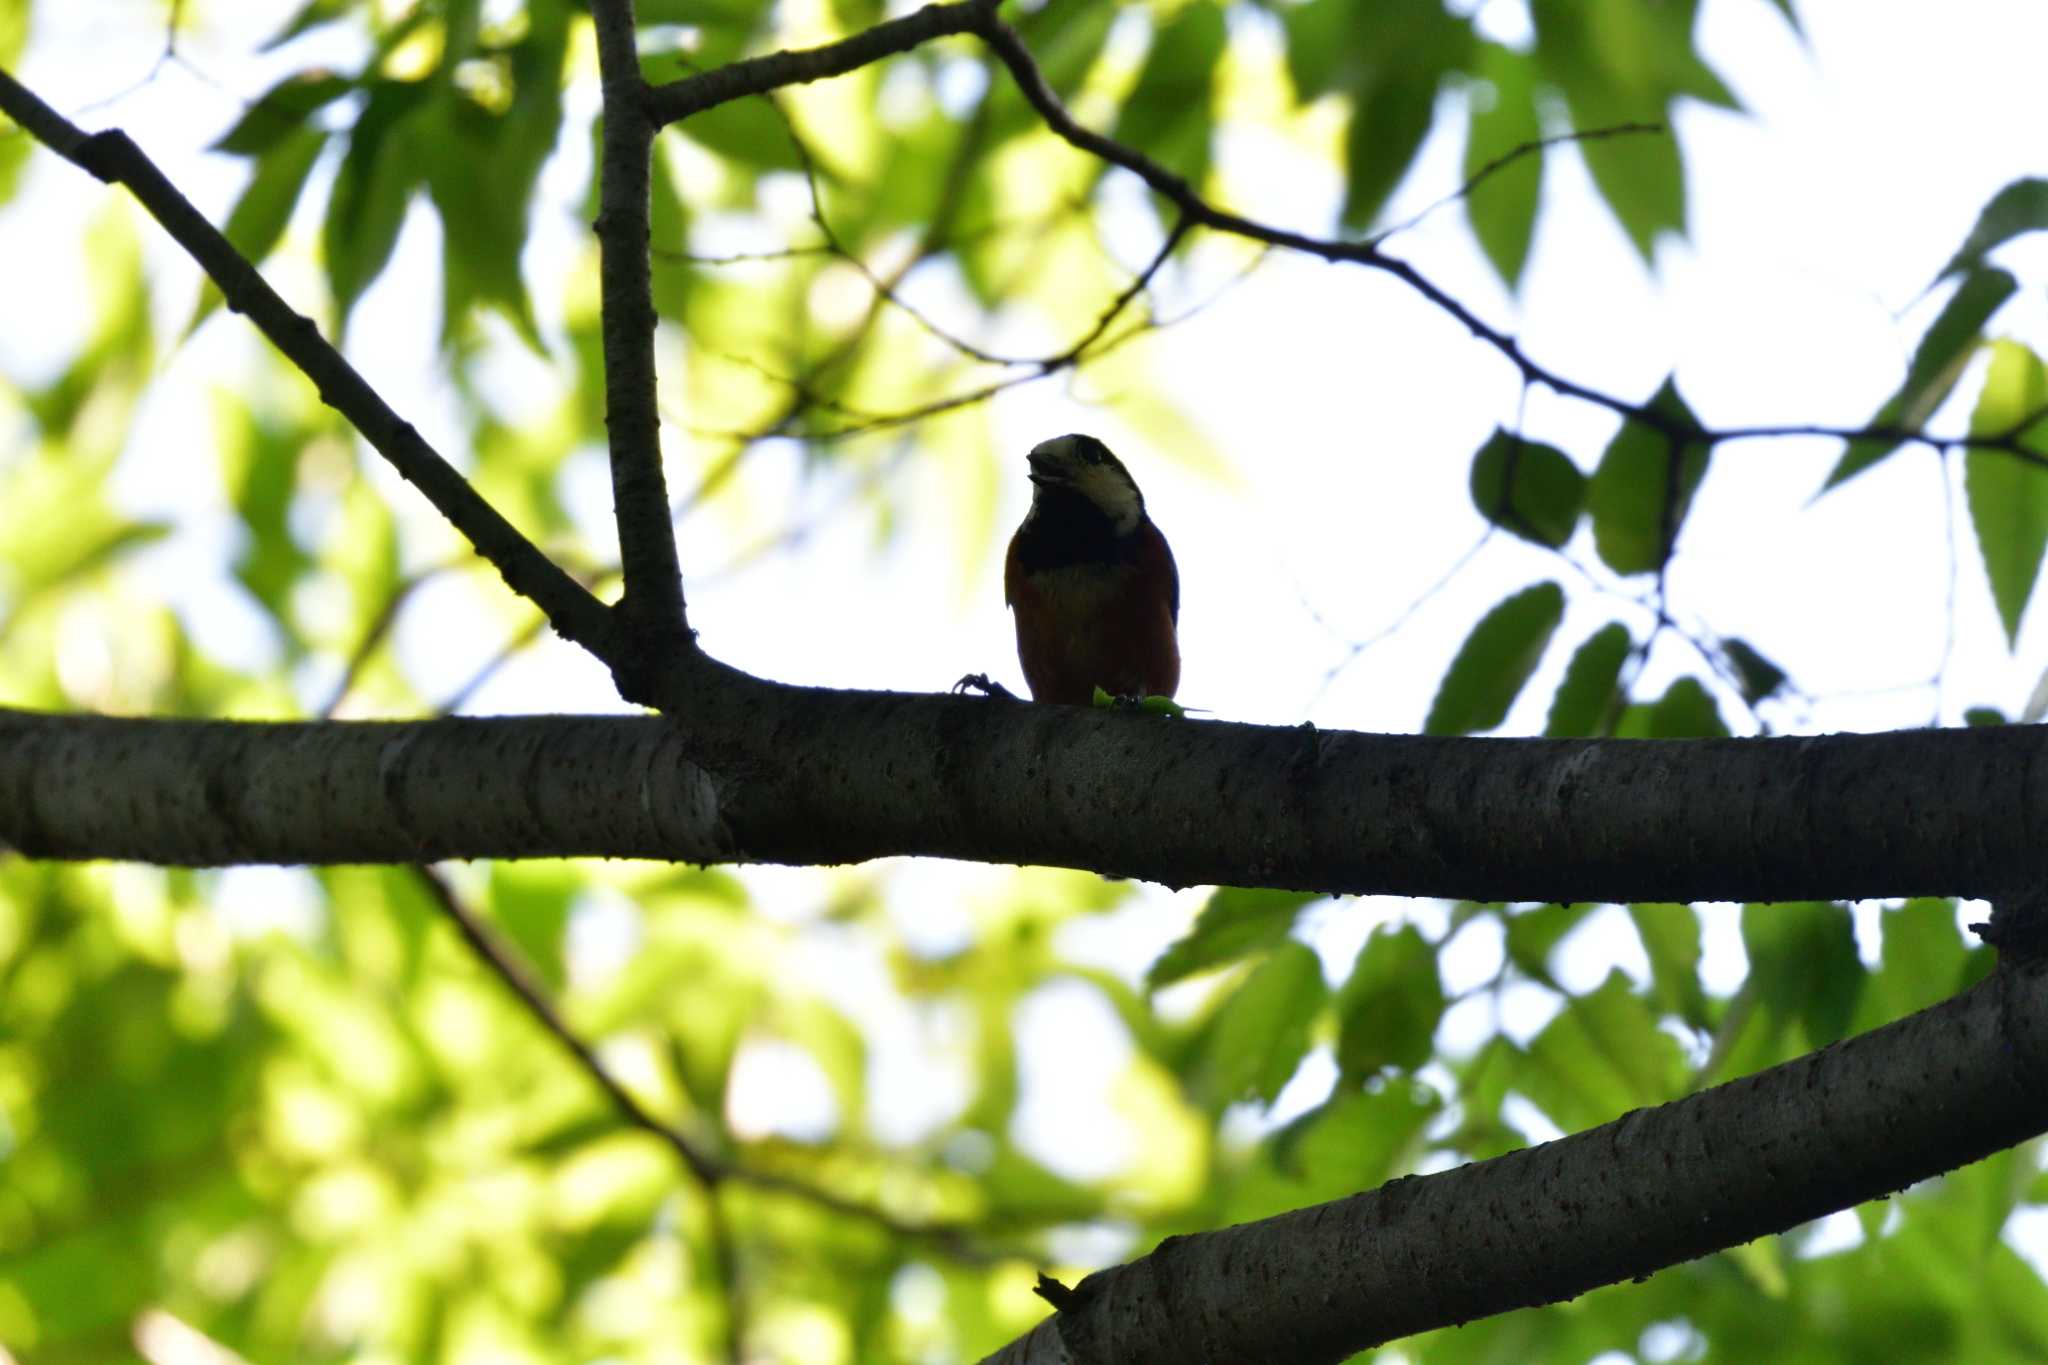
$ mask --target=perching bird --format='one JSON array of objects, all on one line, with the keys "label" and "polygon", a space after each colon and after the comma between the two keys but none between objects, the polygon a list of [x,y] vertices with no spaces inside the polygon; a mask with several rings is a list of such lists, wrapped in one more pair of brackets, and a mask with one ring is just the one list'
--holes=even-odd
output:
[{"label": "perching bird", "polygon": [[1173,696],[1181,669],[1176,634],[1180,590],[1176,566],[1166,539],[1146,514],[1143,496],[1128,471],[1101,441],[1086,435],[1066,435],[1042,442],[1027,456],[1034,490],[1031,508],[1010,543],[1005,572],[1005,599],[1014,612],[1020,662],[1035,701],[1090,705],[1097,687],[1117,697]]}]

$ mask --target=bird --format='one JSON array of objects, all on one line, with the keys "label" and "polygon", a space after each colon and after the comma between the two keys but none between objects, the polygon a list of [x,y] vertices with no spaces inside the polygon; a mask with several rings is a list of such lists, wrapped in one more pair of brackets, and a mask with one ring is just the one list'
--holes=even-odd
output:
[{"label": "bird", "polygon": [[1029,510],[1009,543],[1004,578],[1006,604],[1013,611],[1019,658],[1034,701],[1091,706],[1097,688],[1118,698],[1171,697],[1179,685],[1181,665],[1176,633],[1180,600],[1177,566],[1165,537],[1147,515],[1143,495],[1127,469],[1100,439],[1073,433],[1041,442],[1026,456],[1033,493]]}]

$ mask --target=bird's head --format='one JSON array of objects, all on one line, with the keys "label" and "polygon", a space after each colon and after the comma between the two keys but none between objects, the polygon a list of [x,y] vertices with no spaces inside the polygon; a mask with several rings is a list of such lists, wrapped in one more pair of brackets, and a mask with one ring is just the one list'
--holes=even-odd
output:
[{"label": "bird's head", "polygon": [[1069,434],[1039,443],[1028,455],[1029,477],[1034,486],[1033,512],[1050,501],[1079,497],[1107,519],[1119,535],[1133,531],[1145,515],[1143,496],[1131,475],[1103,442],[1089,435]]}]

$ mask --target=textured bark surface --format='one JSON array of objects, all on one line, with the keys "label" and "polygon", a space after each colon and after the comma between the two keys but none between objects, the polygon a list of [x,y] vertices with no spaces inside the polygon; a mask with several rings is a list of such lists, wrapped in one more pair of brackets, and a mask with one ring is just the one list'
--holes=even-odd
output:
[{"label": "textured bark surface", "polygon": [[1760,740],[1670,741],[1451,739],[1240,725],[984,699],[785,688],[722,671],[696,680],[679,712],[689,719],[557,717],[309,725],[116,719],[0,711],[0,840],[36,857],[136,859],[169,864],[304,863],[575,855],[826,864],[905,854],[1085,868],[1176,885],[1215,883],[1496,900],[1777,900],[1915,895],[1998,895],[2042,880],[2047,731],[2031,727]]},{"label": "textured bark surface", "polygon": [[989,1359],[1006,1363],[1063,1360],[1095,1365],[1207,1361],[1315,1365],[1403,1336],[1575,1295],[1795,1226],[1827,1212],[1885,1195],[2036,1135],[2048,1125],[2048,972],[2039,964],[2001,972],[1937,1007],[1770,1070],[1552,1142],[1435,1175],[1399,1179],[1369,1193],[1214,1232],[1170,1239],[1149,1256],[1084,1279],[1060,1314]]}]

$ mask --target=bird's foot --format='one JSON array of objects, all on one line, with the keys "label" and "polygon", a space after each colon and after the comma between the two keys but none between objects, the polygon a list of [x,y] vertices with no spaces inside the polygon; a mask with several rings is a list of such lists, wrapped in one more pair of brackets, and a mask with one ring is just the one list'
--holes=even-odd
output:
[{"label": "bird's foot", "polygon": [[984,673],[972,673],[963,676],[952,685],[950,691],[956,694],[976,692],[991,698],[1010,700],[1016,700],[1016,696],[1001,684],[992,680]]}]

